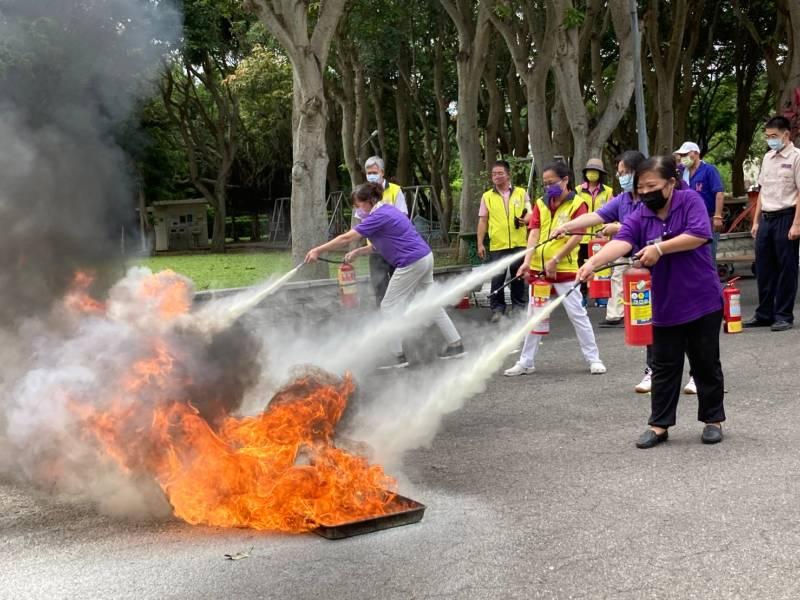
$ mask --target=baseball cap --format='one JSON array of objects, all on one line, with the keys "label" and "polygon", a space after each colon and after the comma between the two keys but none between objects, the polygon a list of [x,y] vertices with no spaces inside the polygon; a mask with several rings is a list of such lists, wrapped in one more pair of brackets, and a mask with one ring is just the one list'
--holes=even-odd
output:
[{"label": "baseball cap", "polygon": [[678,154],[683,155],[693,151],[700,153],[700,148],[696,143],[687,141],[681,145],[681,147],[674,151],[673,154]]}]

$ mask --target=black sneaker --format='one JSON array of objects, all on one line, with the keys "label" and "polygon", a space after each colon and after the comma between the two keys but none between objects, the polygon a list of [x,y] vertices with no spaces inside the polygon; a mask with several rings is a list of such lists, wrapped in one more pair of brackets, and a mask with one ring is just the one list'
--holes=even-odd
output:
[{"label": "black sneaker", "polygon": [[599,327],[604,328],[623,327],[624,325],[623,319],[611,319],[603,318],[598,323]]},{"label": "black sneaker", "polygon": [[393,369],[408,368],[409,364],[404,354],[396,355],[393,363],[389,363],[378,367],[380,369]]},{"label": "black sneaker", "polygon": [[448,345],[439,353],[438,357],[443,360],[445,360],[463,357],[466,353],[461,342],[460,342],[455,345]]}]

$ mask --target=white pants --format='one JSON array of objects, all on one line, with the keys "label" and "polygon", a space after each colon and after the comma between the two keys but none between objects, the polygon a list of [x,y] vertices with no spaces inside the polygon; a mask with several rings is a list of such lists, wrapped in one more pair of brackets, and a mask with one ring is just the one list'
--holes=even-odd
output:
[{"label": "white pants", "polygon": [[[600,361],[599,353],[592,327],[585,308],[582,304],[582,295],[579,288],[565,298],[563,305],[574,328],[585,360],[589,363]],[[542,335],[529,333],[525,340],[518,364],[529,368],[534,366],[534,360]],[[572,281],[562,283],[552,283],[558,296],[565,293],[574,285]],[[529,304],[528,312],[529,318],[532,314],[533,307]]]},{"label": "white pants", "polygon": [[[433,272],[434,260],[431,252],[424,257],[406,267],[396,268],[390,280],[384,297],[381,303],[381,312],[388,317],[396,316],[406,308],[417,291],[423,292],[433,284]],[[435,322],[448,344],[453,344],[461,340],[460,336],[451,320],[443,308],[439,308],[436,313]],[[403,354],[402,340],[398,338],[391,341],[391,349],[396,355]]]},{"label": "white pants", "polygon": [[611,279],[611,296],[608,301],[607,305],[606,316],[606,320],[615,320],[622,319],[624,315],[623,292],[623,274],[631,267],[628,265],[622,265],[613,268]]}]

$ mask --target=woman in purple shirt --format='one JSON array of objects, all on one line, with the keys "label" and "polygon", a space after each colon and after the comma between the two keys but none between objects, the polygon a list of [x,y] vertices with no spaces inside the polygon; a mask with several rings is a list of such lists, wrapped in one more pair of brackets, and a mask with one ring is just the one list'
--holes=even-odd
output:
[{"label": "woman in purple shirt", "polygon": [[702,198],[692,190],[679,189],[676,165],[671,157],[658,156],[648,159],[637,167],[634,184],[642,204],[641,209],[630,214],[614,238],[577,273],[580,280],[590,279],[593,270],[639,248],[635,256],[642,265],[651,269],[653,306],[652,382],[650,428],[641,435],[636,444],[638,448],[649,448],[667,440],[669,427],[674,426],[682,378],[685,352],[698,390],[698,420],[705,423],[701,438],[704,443],[716,443],[722,440],[721,422],[725,420],[723,375],[719,355],[719,334],[722,317],[722,299],[717,272],[706,246],[713,235]]},{"label": "woman in purple shirt", "polygon": [[[311,250],[306,254],[305,263],[316,262],[320,254],[339,248],[345,248],[363,238],[369,238],[370,243],[348,253],[344,260],[350,262],[358,256],[378,252],[391,266],[395,268],[380,306],[382,313],[397,317],[408,305],[415,293],[422,291],[433,284],[433,256],[430,248],[416,230],[406,215],[393,206],[382,202],[383,187],[375,183],[366,183],[355,189],[351,197],[353,204],[364,216],[359,224],[330,241]],[[465,354],[460,336],[444,309],[438,308],[435,321],[447,343],[439,355],[441,359],[459,358]],[[402,340],[398,338],[391,343],[395,361],[381,368],[406,368],[409,364],[402,349]]]}]

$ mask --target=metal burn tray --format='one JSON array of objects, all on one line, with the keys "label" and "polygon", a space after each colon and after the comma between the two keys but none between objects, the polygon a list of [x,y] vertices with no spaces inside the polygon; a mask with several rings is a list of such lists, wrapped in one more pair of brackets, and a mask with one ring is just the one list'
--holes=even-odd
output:
[{"label": "metal burn tray", "polygon": [[317,534],[328,539],[340,539],[419,522],[423,517],[426,506],[416,501],[397,494],[390,507],[397,505],[397,511],[386,514],[359,520],[335,524],[322,524],[313,530]]}]

